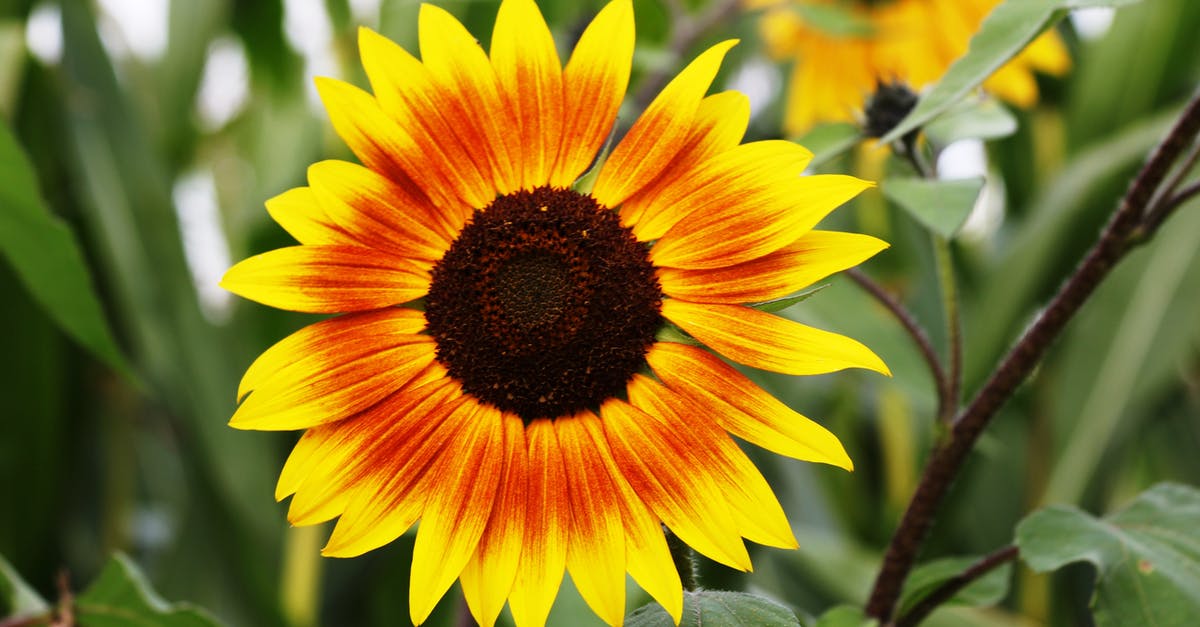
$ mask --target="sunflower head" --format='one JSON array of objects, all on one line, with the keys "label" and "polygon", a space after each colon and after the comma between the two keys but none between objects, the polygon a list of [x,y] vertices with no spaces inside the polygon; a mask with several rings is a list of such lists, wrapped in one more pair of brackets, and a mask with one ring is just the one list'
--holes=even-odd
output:
[{"label": "sunflower head", "polygon": [[245,372],[231,425],[245,429],[305,430],[278,478],[277,498],[292,497],[287,518],[299,526],[339,519],[323,554],[348,558],[387,544],[417,523],[409,600],[412,622],[421,623],[457,578],[475,619],[491,626],[507,601],[518,627],[542,626],[566,570],[589,605],[610,625],[620,624],[624,614],[627,572],[679,621],[683,593],[661,525],[698,551],[735,569],[751,568],[743,539],[778,547],[796,546],[786,518],[765,480],[730,436],[800,459],[852,468],[848,455],[832,433],[780,403],[715,354],[751,367],[802,376],[856,367],[888,372],[877,356],[854,340],[764,312],[751,305],[782,297],[866,259],[887,245],[864,235],[812,230],[824,216],[871,184],[848,176],[801,176],[812,154],[789,141],[741,142],[750,114],[746,97],[733,92],[707,93],[731,41],[718,44],[697,57],[659,94],[599,168],[589,192],[575,187],[613,130],[629,76],[635,36],[631,1],[612,0],[587,27],[564,66],[534,1],[504,0],[488,52],[448,12],[425,4],[419,14],[420,59],[368,29],[360,32],[360,51],[373,94],[331,78],[317,80],[334,128],[361,162],[325,161],[310,167],[307,184],[267,201],[267,210],[299,243],[240,261],[222,280],[227,289],[268,306],[334,315],[300,330],[267,350]]}]

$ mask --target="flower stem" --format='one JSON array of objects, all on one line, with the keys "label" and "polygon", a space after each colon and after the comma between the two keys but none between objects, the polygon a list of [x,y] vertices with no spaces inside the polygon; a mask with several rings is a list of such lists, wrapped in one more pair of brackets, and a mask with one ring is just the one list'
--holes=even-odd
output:
[{"label": "flower stem", "polygon": [[945,426],[949,426],[957,410],[960,396],[962,365],[962,344],[961,321],[955,275],[949,241],[939,234],[931,234],[940,289],[946,329],[949,371],[945,376],[945,385],[940,388],[938,416],[939,423]]},{"label": "flower stem", "polygon": [[851,268],[843,273],[854,281],[893,315],[912,339],[926,363],[933,378],[939,398],[945,398],[948,388],[948,380],[937,352],[924,329],[912,314],[897,298],[858,268]]},{"label": "flower stem", "polygon": [[689,592],[700,589],[696,557],[693,549],[668,530],[666,536],[667,544],[673,561],[681,579],[683,589]]},{"label": "flower stem", "polygon": [[915,627],[937,608],[972,583],[998,567],[1016,559],[1019,549],[1014,545],[1008,545],[981,558],[956,575],[945,581],[895,621],[896,627]]},{"label": "flower stem", "polygon": [[953,422],[948,439],[931,453],[914,495],[889,545],[866,607],[866,614],[885,623],[890,620],[903,585],[915,561],[941,502],[979,436],[991,420],[1035,367],[1066,325],[1118,262],[1140,241],[1134,236],[1144,231],[1146,218],[1156,215],[1161,206],[1153,202],[1172,167],[1200,132],[1200,91],[1193,95],[1174,126],[1152,154],[1132,183],[1099,239],[1040,315],[996,368],[972,400]]}]

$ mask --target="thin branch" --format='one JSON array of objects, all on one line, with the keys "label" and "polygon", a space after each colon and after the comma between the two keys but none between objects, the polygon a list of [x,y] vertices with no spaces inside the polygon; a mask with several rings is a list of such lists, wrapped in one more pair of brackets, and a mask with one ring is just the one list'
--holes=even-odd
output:
[{"label": "thin branch", "polygon": [[[681,58],[699,40],[715,27],[728,20],[740,6],[739,0],[720,0],[702,14],[693,16],[677,16],[675,20],[676,24],[667,48],[673,58]],[[667,83],[674,69],[671,62],[649,72],[643,79],[634,99],[638,111],[644,110],[659,92]]]},{"label": "thin branch", "polygon": [[996,568],[1015,559],[1018,555],[1018,548],[1014,545],[1009,545],[981,558],[953,577],[945,581],[926,596],[895,622],[896,627],[915,627],[941,605],[951,599],[962,590]]},{"label": "thin branch", "polygon": [[946,374],[936,350],[923,327],[899,300],[858,268],[853,268],[843,272],[889,311],[900,323],[911,338],[926,362],[934,382],[940,406],[947,402],[950,388]]},{"label": "thin branch", "polygon": [[1147,239],[1153,235],[1161,225],[1175,210],[1188,201],[1200,195],[1200,179],[1180,190],[1147,213],[1144,223],[1142,237]]},{"label": "thin branch", "polygon": [[916,490],[889,545],[866,608],[866,614],[887,623],[890,619],[904,582],[910,572],[945,495],[979,436],[996,414],[1033,370],[1065,326],[1117,263],[1132,247],[1131,236],[1139,229],[1156,193],[1178,159],[1200,132],[1200,91],[1187,104],[1175,125],[1154,151],[1135,179],[1097,242],[1034,323],[1027,330],[953,424],[949,439],[935,449],[928,461]]}]

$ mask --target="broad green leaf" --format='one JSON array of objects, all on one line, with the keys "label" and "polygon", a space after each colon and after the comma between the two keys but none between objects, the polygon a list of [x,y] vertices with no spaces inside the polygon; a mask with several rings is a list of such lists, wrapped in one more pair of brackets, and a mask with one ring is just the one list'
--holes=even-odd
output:
[{"label": "broad green leaf", "polygon": [[816,126],[794,141],[810,150],[814,154],[809,167],[816,167],[848,150],[857,144],[862,138],[859,128],[855,124],[845,123],[830,123]]},{"label": "broad green leaf", "polygon": [[[682,619],[678,627],[799,627],[800,623],[791,610],[771,600],[748,593],[706,590],[685,593]],[[674,621],[660,605],[654,603],[638,609],[628,616],[625,624],[629,627],[675,627]]]},{"label": "broad green leaf", "polygon": [[959,180],[930,180],[910,178],[888,178],[881,187],[885,195],[931,230],[946,238],[952,238],[962,226],[973,209],[984,182],[981,177]]},{"label": "broad green leaf", "polygon": [[20,576],[4,558],[0,555],[0,618],[7,617],[22,617],[45,613],[49,611],[49,606]]},{"label": "broad green leaf", "polygon": [[878,625],[878,620],[865,616],[862,607],[843,605],[832,608],[820,616],[813,627],[872,627]]},{"label": "broad green leaf", "polygon": [[780,298],[752,305],[753,308],[766,312],[776,312],[781,311],[806,300],[829,286],[829,284],[822,284],[793,295]]},{"label": "broad green leaf", "polygon": [[[900,598],[898,614],[904,614],[941,585],[963,571],[978,559],[972,557],[941,558],[922,565],[915,569],[906,581]],[[993,570],[958,592],[947,603],[976,606],[986,606],[998,604],[1008,593],[1012,567],[1011,562]]]},{"label": "broad green leaf", "polygon": [[129,372],[110,330],[99,300],[94,290],[86,262],[73,234],[63,222],[51,214],[40,196],[35,172],[8,127],[0,123],[0,251],[13,267],[30,293],[46,312],[69,335],[107,364],[124,373]]},{"label": "broad green leaf", "polygon": [[880,141],[889,143],[922,126],[951,107],[970,91],[977,87],[993,73],[1014,57],[1040,34],[1064,15],[1066,10],[1091,7],[1113,7],[1132,3],[1138,0],[1008,0],[996,8],[985,20],[970,42],[968,52],[951,66],[936,85],[924,94],[912,112]]},{"label": "broad green leaf", "polygon": [[205,611],[183,603],[170,604],[161,599],[151,588],[145,577],[131,560],[123,555],[117,554],[109,562],[98,577],[75,601],[77,619],[81,627],[217,627],[220,623]]},{"label": "broad green leaf", "polygon": [[1055,506],[1035,512],[1019,523],[1016,539],[1022,559],[1036,572],[1049,572],[1075,562],[1088,561],[1098,570],[1096,593],[1091,604],[1098,627],[1130,625],[1183,626],[1193,625],[1200,614],[1200,536],[1195,532],[1200,526],[1200,491],[1193,487],[1176,484],[1160,484],[1143,493],[1123,509],[1101,519],[1073,507]]},{"label": "broad green leaf", "polygon": [[967,99],[951,108],[928,125],[925,129],[926,136],[936,145],[942,147],[963,139],[995,139],[1010,136],[1017,131],[1017,121],[1010,111],[996,99],[988,97]]}]

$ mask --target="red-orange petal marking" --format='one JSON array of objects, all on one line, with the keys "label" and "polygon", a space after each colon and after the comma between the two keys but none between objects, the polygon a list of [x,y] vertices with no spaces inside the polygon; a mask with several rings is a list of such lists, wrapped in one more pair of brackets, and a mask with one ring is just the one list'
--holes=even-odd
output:
[{"label": "red-orange petal marking", "polygon": [[554,424],[561,444],[568,483],[568,495],[572,511],[567,558],[567,567],[579,591],[592,610],[606,622],[615,627],[620,624],[625,614],[625,537],[619,504],[620,496],[600,457],[584,423],[598,422],[598,418],[588,411],[575,416],[556,419]]},{"label": "red-orange petal marking", "polygon": [[672,80],[646,109],[612,153],[599,174],[592,195],[604,206],[617,207],[629,197],[660,176],[677,153],[686,145],[698,107],[716,74],[727,51],[736,44],[736,40],[729,40],[713,46],[699,56]]},{"label": "red-orange petal marking", "polygon": [[466,404],[475,406],[459,436],[451,440],[431,470],[430,492],[413,550],[409,600],[410,616],[416,625],[423,623],[441,598],[459,576],[474,553],[483,534],[495,504],[497,492],[505,461],[502,415],[496,408],[469,400]]},{"label": "red-orange petal marking", "polygon": [[665,267],[658,268],[657,272],[664,293],[672,297],[697,302],[737,304],[762,302],[788,296],[836,272],[855,266],[888,246],[886,242],[866,235],[825,231],[810,231],[793,243],[765,256],[735,265],[705,270],[693,270]]},{"label": "red-orange petal marking", "polygon": [[750,560],[721,490],[707,474],[712,470],[700,467],[701,462],[694,451],[688,450],[671,429],[664,429],[655,418],[615,397],[602,404],[601,414],[606,436],[621,473],[647,505],[678,537],[701,553],[730,567],[745,571],[751,570]]},{"label": "red-orange petal marking", "polygon": [[563,72],[553,38],[534,0],[507,0],[501,4],[496,20],[491,45],[491,59],[502,94],[518,123],[519,145],[522,151],[521,184],[524,189],[532,189],[549,182],[551,170],[557,160],[563,133],[564,103]]},{"label": "red-orange petal marking", "polygon": [[544,625],[561,583],[566,561],[571,512],[563,458],[553,421],[539,418],[526,427],[529,456],[529,495],[525,532],[516,579],[508,600],[516,625]]},{"label": "red-orange petal marking", "polygon": [[307,187],[300,187],[289,190],[266,201],[265,205],[270,216],[299,243],[313,245],[356,245],[361,243],[351,235],[341,230],[331,218],[324,212],[311,188]]},{"label": "red-orange petal marking", "polygon": [[487,56],[472,35],[448,11],[429,4],[421,4],[418,25],[421,55],[425,66],[444,97],[441,103],[447,105],[446,113],[456,126],[464,129],[472,139],[469,146],[486,157],[497,193],[508,194],[520,188],[520,160],[522,151],[518,139],[511,133],[517,122],[501,95],[495,72]]},{"label": "red-orange petal marking", "polygon": [[431,280],[428,273],[410,260],[365,247],[334,246],[297,246],[278,249],[245,259],[227,271],[221,282],[222,287],[245,298],[276,308],[307,313],[338,313],[371,310],[409,302],[426,294]]},{"label": "red-orange petal marking", "polygon": [[520,418],[510,413],[503,416],[504,426],[504,473],[500,481],[496,504],[477,549],[459,577],[470,612],[481,626],[490,627],[495,623],[512,588],[519,562],[525,530],[525,521],[528,504],[528,456],[524,425]]}]

